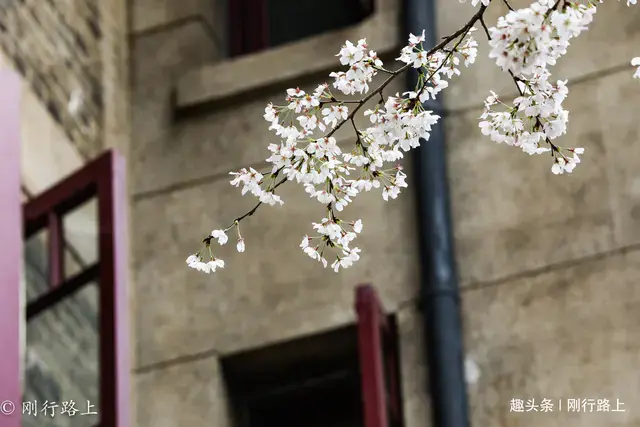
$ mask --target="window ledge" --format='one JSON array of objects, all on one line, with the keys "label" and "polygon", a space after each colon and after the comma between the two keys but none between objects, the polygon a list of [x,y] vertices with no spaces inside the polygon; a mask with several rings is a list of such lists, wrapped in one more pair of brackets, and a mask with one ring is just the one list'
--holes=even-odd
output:
[{"label": "window ledge", "polygon": [[176,90],[176,108],[180,110],[189,109],[206,104],[218,104],[244,93],[277,85],[307,75],[340,67],[335,55],[346,40],[355,41],[366,36],[369,46],[381,56],[387,54],[398,47],[398,10],[393,0],[376,0],[376,8],[373,15],[357,25],[307,38],[296,42],[220,63],[206,65],[189,71],[178,80]]}]

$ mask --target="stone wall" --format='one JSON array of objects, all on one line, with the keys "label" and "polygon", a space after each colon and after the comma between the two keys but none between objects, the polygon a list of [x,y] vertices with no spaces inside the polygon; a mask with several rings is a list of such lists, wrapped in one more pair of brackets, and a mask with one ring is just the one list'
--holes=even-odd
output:
[{"label": "stone wall", "polygon": [[103,118],[101,42],[102,32],[99,1],[49,0],[43,1],[27,0],[18,2],[5,2],[0,8],[0,46],[14,66],[30,84],[33,91],[69,139],[75,143],[81,153],[88,158],[93,157],[102,150],[102,128]]},{"label": "stone wall", "polygon": [[[606,2],[601,6],[590,29],[573,42],[566,57],[559,61],[553,77],[569,80],[569,95],[565,104],[570,113],[568,133],[558,141],[563,147],[584,147],[586,151],[581,165],[569,176],[555,176],[550,173],[551,160],[545,156],[531,157],[509,147],[494,144],[477,131],[483,100],[491,88],[506,98],[515,97],[515,87],[481,51],[474,69],[464,73],[446,94],[449,161],[458,262],[462,286],[468,357],[476,362],[481,373],[477,383],[470,385],[473,425],[533,426],[538,425],[633,425],[640,419],[631,408],[639,387],[629,379],[631,367],[639,364],[638,342],[640,323],[634,313],[640,301],[637,264],[640,235],[638,154],[640,126],[634,116],[640,105],[640,88],[628,61],[637,54],[640,24],[640,8],[627,8],[625,2]],[[609,399],[614,410],[616,398],[625,404],[626,413],[558,413],[557,399],[590,399]],[[443,36],[455,30],[468,14],[469,5],[443,0],[439,3],[439,33]],[[510,413],[510,399],[554,399],[556,413]],[[489,10],[488,25],[507,10],[500,1]],[[514,8],[526,5],[528,1],[512,1]]]}]

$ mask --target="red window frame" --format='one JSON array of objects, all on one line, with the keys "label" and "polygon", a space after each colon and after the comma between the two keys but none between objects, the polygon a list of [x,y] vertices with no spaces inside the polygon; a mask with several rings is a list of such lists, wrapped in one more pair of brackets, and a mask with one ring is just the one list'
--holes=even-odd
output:
[{"label": "red window frame", "polygon": [[375,288],[370,285],[361,285],[356,288],[355,305],[357,320],[358,340],[363,399],[363,407],[365,427],[378,427],[401,426],[403,418],[402,413],[402,402],[399,379],[398,364],[398,340],[397,331],[392,327],[379,299]]},{"label": "red window frame", "polygon": [[[78,171],[23,205],[21,213],[20,136],[20,118],[21,80],[12,70],[0,70],[0,91],[3,95],[3,101],[0,105],[0,126],[2,138],[0,149],[0,199],[4,203],[0,209],[0,241],[3,246],[3,254],[0,258],[0,339],[3,344],[0,348],[0,405],[9,400],[16,408],[11,416],[2,416],[2,427],[17,427],[21,425],[22,406],[20,354],[20,317],[26,314],[20,311],[21,292],[20,285],[23,240],[45,228],[49,230],[49,291],[27,304],[26,318],[31,319],[95,279],[99,281],[99,311],[100,405],[99,409],[100,427],[128,427],[130,423],[129,309],[126,285],[128,256],[126,240],[127,232],[125,166],[124,158],[114,151],[107,152]],[[98,200],[98,262],[68,279],[64,279],[62,216],[94,197]]]},{"label": "red window frame", "polygon": [[[126,284],[127,274],[125,160],[114,151],[109,151],[53,187],[23,205],[24,239],[45,228],[49,231],[48,245],[49,269],[49,291],[27,304],[26,313],[28,321],[93,281],[99,281],[99,304],[100,412],[100,427],[125,427],[129,425],[130,407],[130,383],[128,305]],[[63,216],[94,197],[98,203],[98,245],[99,261],[68,279],[64,279],[64,263]]]}]

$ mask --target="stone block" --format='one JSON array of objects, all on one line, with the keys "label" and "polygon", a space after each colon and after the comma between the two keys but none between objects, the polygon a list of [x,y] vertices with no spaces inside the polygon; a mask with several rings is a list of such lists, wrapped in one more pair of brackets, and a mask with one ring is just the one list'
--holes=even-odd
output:
[{"label": "stone block", "polygon": [[568,134],[557,140],[564,147],[584,146],[583,162],[570,174],[556,176],[551,173],[552,158],[546,155],[530,156],[513,147],[498,145],[480,133],[477,120],[480,110],[448,117],[446,122],[449,145],[449,166],[458,264],[462,283],[493,280],[528,270],[609,250],[615,246],[613,207],[610,200],[612,193],[608,176],[610,167],[605,160],[620,142],[608,134],[602,124],[607,119],[592,98],[602,83],[598,81],[588,81],[571,87],[566,107],[570,112]]},{"label": "stone block", "polygon": [[[640,307],[640,291],[637,285],[640,261],[640,252],[636,251],[611,253],[599,259],[593,259],[565,268],[559,268],[537,275],[510,281],[498,285],[481,287],[464,291],[463,298],[467,353],[478,364],[480,374],[478,382],[470,386],[473,425],[503,425],[527,427],[540,425],[559,426],[571,425],[588,426],[637,424],[639,417],[633,410],[633,403],[638,393],[638,383],[629,380],[628,367],[640,364],[639,321],[635,314]],[[620,400],[626,412],[590,413],[588,407],[586,412],[567,412],[568,399],[608,399],[612,410],[616,408],[616,399]],[[555,404],[552,413],[530,411],[526,413],[510,412],[510,399],[534,399],[539,406],[542,399],[549,399]],[[563,400],[563,409],[559,411],[559,399]]]},{"label": "stone block", "polygon": [[[227,108],[194,117],[182,119],[164,127],[164,134],[156,139],[150,140],[143,137],[136,140],[136,148],[135,193],[142,193],[218,176],[223,176],[242,167],[253,166],[262,170],[265,164],[264,160],[270,156],[267,146],[280,140],[273,131],[268,130],[270,124],[263,119],[264,109],[269,102],[284,106],[285,90],[274,90],[265,94],[247,95],[245,99]],[[355,134],[350,123],[346,123],[335,135],[344,147],[355,144]],[[373,108],[379,99],[375,97],[362,108],[356,118],[356,123],[360,129],[371,125],[369,120],[361,114],[368,108]],[[388,96],[405,90],[403,77],[398,77],[389,85],[384,93]],[[152,113],[160,106],[156,103],[150,109],[137,112],[138,116],[146,117],[151,126],[157,122],[160,127],[161,123]],[[312,91],[323,81],[331,82],[327,75],[326,79],[311,81],[300,86],[307,91]],[[379,86],[386,76],[378,76],[371,87]],[[143,123],[138,122],[140,134],[149,128],[142,127]],[[349,99],[345,95],[342,99]]]},{"label": "stone block", "polygon": [[371,283],[378,288],[386,308],[391,311],[415,295],[418,269],[413,214],[413,198],[409,190],[392,203],[385,204],[378,193],[363,194],[344,213],[344,219],[363,218],[364,230],[357,244],[363,249],[362,258],[355,266],[337,274],[307,257],[298,246],[304,235],[313,232],[311,222],[320,220],[325,212],[323,206],[309,198],[300,185],[290,184],[280,187],[285,205],[280,207],[262,206],[251,219],[241,222],[241,231],[247,245],[246,252],[239,254],[235,251],[235,235],[231,234],[229,243],[222,248],[215,246],[214,253],[226,261],[226,267],[210,276],[189,269],[183,260],[201,248],[200,242],[212,229],[225,227],[235,218],[253,207],[256,200],[243,197],[225,180],[139,200],[133,207],[134,227],[138,236],[134,242],[136,300],[141,301],[135,314],[135,324],[138,332],[137,357],[140,366],[184,355],[213,349],[224,354],[343,325],[354,320],[353,288],[360,283]]},{"label": "stone block", "polygon": [[423,321],[422,315],[414,307],[408,306],[396,311],[400,348],[400,363],[405,425],[409,427],[428,426],[432,425],[430,401],[428,390],[427,366],[428,362],[424,344]]},{"label": "stone block", "polygon": [[[132,45],[132,128],[131,161],[139,165],[147,155],[149,145],[166,135],[173,125],[173,111],[171,99],[171,90],[173,82],[181,75],[192,67],[207,62],[215,60],[218,56],[216,48],[200,22],[188,22],[183,25],[157,33],[150,33],[133,38]],[[135,188],[139,180],[149,171],[139,167],[133,170],[132,184]]]},{"label": "stone block", "polygon": [[135,374],[134,384],[138,396],[137,417],[136,426],[143,427],[200,426],[209,424],[221,427],[230,427],[231,423],[228,414],[226,391],[224,387],[221,369],[216,357],[208,357],[180,363]]},{"label": "stone block", "polygon": [[156,29],[157,27],[173,25],[177,22],[191,19],[205,23],[209,28],[210,35],[221,49],[227,33],[226,23],[227,19],[223,0],[186,0],[178,2],[170,0],[134,0],[132,4],[131,18],[132,22],[132,32],[136,33]]},{"label": "stone block", "polygon": [[598,112],[594,118],[599,124],[605,139],[606,156],[598,157],[597,161],[606,165],[606,178],[609,184],[611,205],[615,221],[615,231],[616,243],[621,246],[637,244],[640,240],[640,144],[640,123],[636,117],[640,107],[640,87],[638,80],[630,78],[629,73],[625,70],[600,79],[595,90],[585,92],[583,102],[595,102]]}]

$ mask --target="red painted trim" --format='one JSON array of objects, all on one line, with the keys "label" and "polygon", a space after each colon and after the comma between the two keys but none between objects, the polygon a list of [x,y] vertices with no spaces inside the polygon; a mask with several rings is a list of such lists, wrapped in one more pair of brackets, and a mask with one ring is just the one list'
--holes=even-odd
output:
[{"label": "red painted trim", "polygon": [[49,259],[49,287],[54,288],[60,285],[64,280],[64,235],[62,218],[54,211],[48,213],[48,239],[49,247],[48,251]]},{"label": "red painted trim", "polygon": [[389,318],[385,312],[374,288],[369,285],[361,285],[356,288],[356,307],[357,315],[360,359],[365,427],[403,426],[402,405],[399,372],[399,346],[397,332],[392,326]]},{"label": "red painted trim", "polygon": [[70,176],[64,179],[53,187],[38,195],[23,205],[23,212],[25,232],[25,238],[28,238],[35,233],[48,225],[49,214],[54,208],[58,215],[62,216],[79,206],[93,197],[97,194],[96,186],[98,170],[95,169],[95,165],[98,159]]},{"label": "red painted trim", "polygon": [[101,426],[126,427],[130,422],[130,374],[129,309],[127,290],[127,278],[128,254],[126,238],[127,234],[127,193],[125,177],[126,166],[124,158],[112,151],[101,158],[101,171],[98,183],[99,234],[101,321],[101,385]]},{"label": "red painted trim", "polygon": [[384,322],[385,317],[381,315],[381,309],[374,289],[369,285],[361,285],[356,288],[356,309],[358,321],[358,332],[364,413],[365,427],[388,427],[388,418],[386,406],[386,393],[384,371],[384,363],[382,351],[382,338],[380,325]]},{"label": "red painted trim", "polygon": [[50,258],[59,271],[51,275],[60,278],[61,264],[62,227],[59,223],[62,216],[97,195],[99,232],[98,242],[99,262],[87,268],[69,280],[53,282],[59,285],[29,304],[26,315],[30,319],[73,293],[92,280],[98,280],[100,291],[100,401],[99,415],[101,427],[128,427],[130,423],[130,394],[129,327],[128,321],[129,311],[127,292],[127,265],[128,255],[126,239],[127,201],[124,158],[111,150],[23,206],[24,232],[25,238],[45,227],[49,228],[54,238],[50,240]]},{"label": "red painted trim", "polygon": [[26,313],[27,322],[31,320],[38,315],[61,301],[68,296],[73,294],[87,284],[96,280],[99,276],[99,264],[95,263],[62,283],[48,292],[40,296],[27,304]]},{"label": "red painted trim", "polygon": [[6,405],[1,410],[8,411],[7,401],[12,402],[16,411],[11,415],[0,415],[1,427],[19,427],[21,423],[21,369],[20,356],[21,352],[20,331],[21,274],[22,256],[21,176],[20,171],[21,160],[20,153],[20,130],[21,81],[19,76],[11,70],[4,69],[0,71],[0,93],[2,97],[0,104],[0,199],[3,203],[0,207],[0,242],[2,246],[0,261],[0,343],[0,405]]}]

